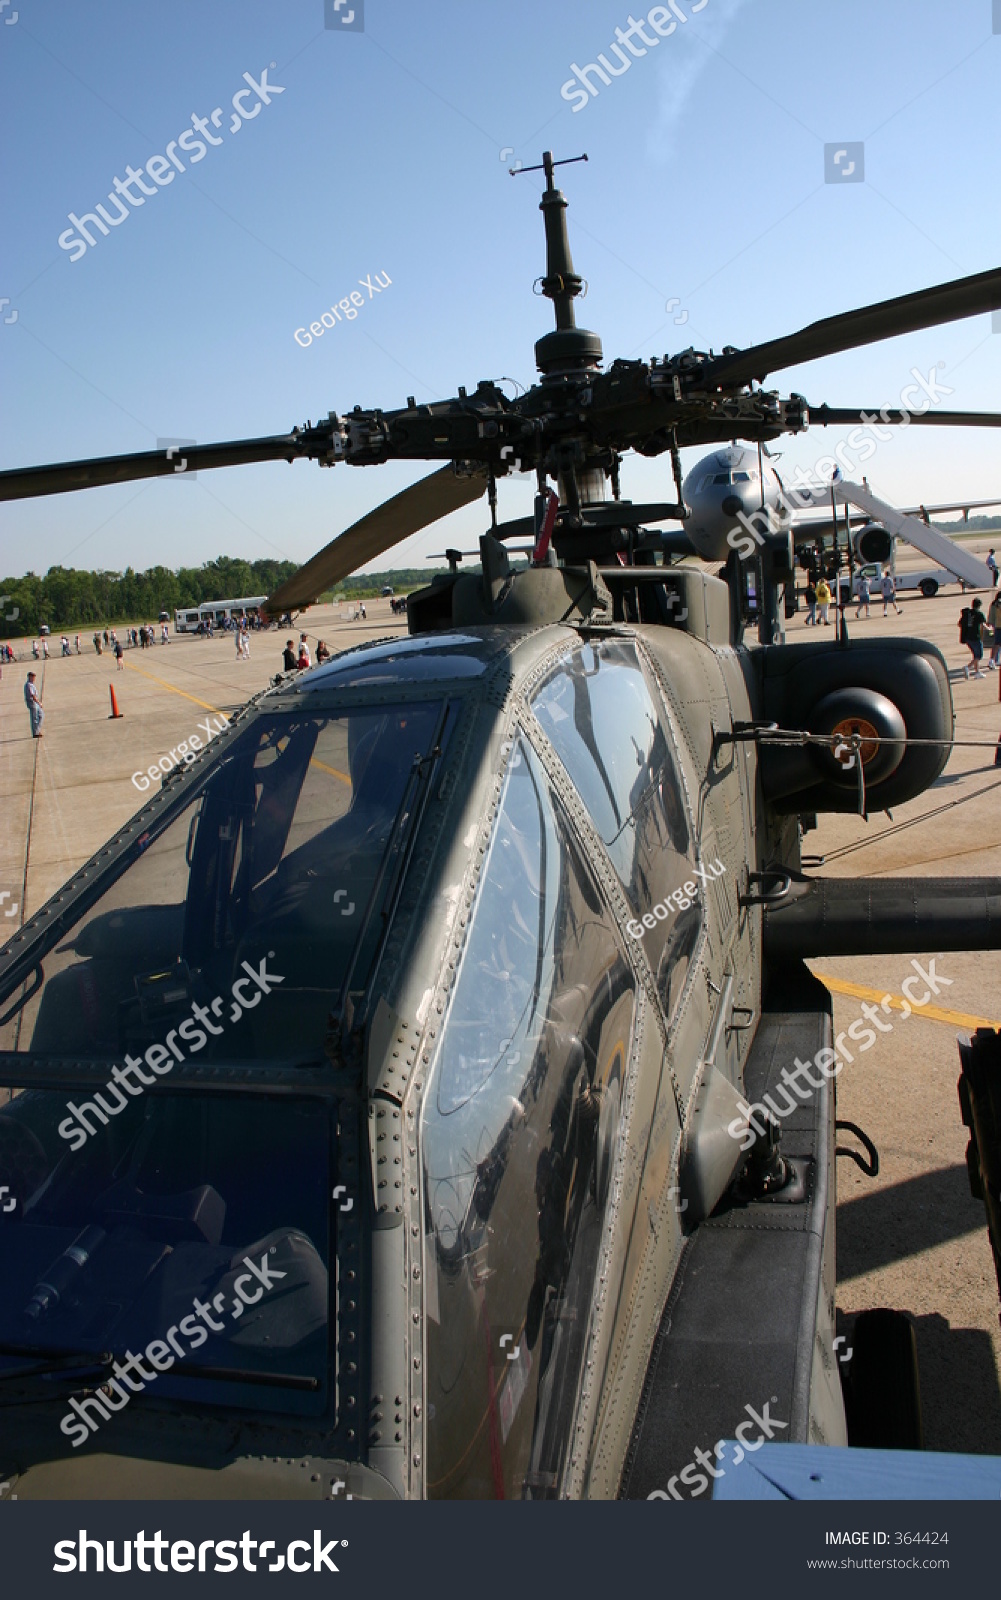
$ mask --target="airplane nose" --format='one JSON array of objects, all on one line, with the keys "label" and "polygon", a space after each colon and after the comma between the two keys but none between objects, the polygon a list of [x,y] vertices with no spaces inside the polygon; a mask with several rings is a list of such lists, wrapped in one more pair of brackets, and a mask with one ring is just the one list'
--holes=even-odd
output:
[{"label": "airplane nose", "polygon": [[721,504],[721,509],[724,514],[729,517],[736,517],[743,509],[743,501],[738,495],[730,494],[724,498]]}]

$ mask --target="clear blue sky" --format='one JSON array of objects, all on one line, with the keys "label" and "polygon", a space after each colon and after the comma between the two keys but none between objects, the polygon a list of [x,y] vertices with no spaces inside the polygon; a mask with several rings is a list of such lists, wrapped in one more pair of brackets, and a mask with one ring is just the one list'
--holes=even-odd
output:
[{"label": "clear blue sky", "polygon": [[[277,432],[330,411],[444,397],[487,377],[534,381],[533,341],[552,325],[550,307],[530,291],[545,266],[537,173],[511,180],[508,165],[538,162],[543,148],[590,161],[563,171],[575,265],[590,284],[578,321],[600,333],[607,359],[762,340],[834,312],[991,267],[1000,263],[1001,35],[992,35],[991,0],[711,0],[576,113],[559,93],[574,63],[592,62],[630,17],[624,0],[366,0],[365,32],[325,29],[323,0],[173,0],[169,7],[126,0],[11,0],[0,14],[3,228],[1,337],[2,467],[154,448],[160,436],[220,440]],[[299,461],[43,498],[3,508],[0,571],[194,564],[217,554],[305,558],[362,513],[429,469],[406,464],[327,470]],[[912,367],[942,362],[951,408],[998,409],[1001,338],[983,316],[774,375],[769,384],[833,404],[897,404]],[[1001,435],[913,428],[881,447],[866,469],[876,491],[899,503],[1001,493]],[[57,243],[71,213],[89,212],[122,179],[219,106],[217,145],[144,202],[76,261]],[[412,564],[447,543],[474,544],[484,516],[472,507],[398,548],[381,565]],[[392,285],[305,350],[292,335],[377,271]],[[865,141],[865,183],[824,184],[824,142]],[[264,71],[285,90],[233,133],[231,97]],[[637,500],[669,491],[670,462],[627,460],[623,493]],[[848,430],[818,430],[782,444],[784,463],[809,466]],[[502,517],[527,511],[533,486],[525,479],[500,485]]]}]

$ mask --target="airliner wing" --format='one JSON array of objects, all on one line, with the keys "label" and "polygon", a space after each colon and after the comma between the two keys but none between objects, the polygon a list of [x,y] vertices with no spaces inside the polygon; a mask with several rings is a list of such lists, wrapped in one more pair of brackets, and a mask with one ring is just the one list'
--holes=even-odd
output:
[{"label": "airliner wing", "polygon": [[[1001,506],[1001,497],[990,500],[969,500],[959,503],[918,505],[898,510],[897,515],[922,518],[959,511],[967,515],[971,510]],[[796,517],[791,524],[796,545],[808,543],[821,532],[832,532],[832,519],[828,516],[823,518],[812,518]],[[849,514],[852,527],[864,525],[871,517],[861,512]],[[830,485],[824,491],[829,504],[830,494]],[[1001,541],[1001,529],[997,535]]]}]

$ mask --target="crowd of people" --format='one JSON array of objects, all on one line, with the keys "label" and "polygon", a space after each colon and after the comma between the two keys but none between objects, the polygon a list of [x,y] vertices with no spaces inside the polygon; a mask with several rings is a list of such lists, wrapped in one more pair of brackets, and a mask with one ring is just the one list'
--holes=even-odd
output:
[{"label": "crowd of people", "polygon": [[[985,563],[990,573],[995,594],[986,613],[979,597],[963,608],[958,619],[959,643],[969,649],[970,659],[964,668],[965,678],[985,679],[982,665],[986,643],[992,647],[987,671],[1001,670],[1001,592],[998,588],[1000,572],[993,546],[988,553]],[[846,591],[838,592],[836,574],[821,572],[818,577],[811,567],[803,594],[806,607],[805,626],[829,626],[833,618],[836,627],[839,602],[844,612],[851,603]],[[864,571],[860,573],[855,601],[855,618],[871,617],[871,605],[882,597],[884,618],[892,605],[896,615],[903,615],[897,602],[895,579],[890,569],[886,567],[881,578],[871,581]]]},{"label": "crowd of people", "polygon": [[[308,670],[313,664],[307,636],[305,633],[300,633],[298,647],[292,637],[287,639],[283,655],[283,671],[290,672]],[[320,665],[331,659],[331,651],[324,640],[318,639],[316,650],[316,664]]]},{"label": "crowd of people", "polygon": [[[164,620],[157,624],[146,624],[123,629],[124,648],[148,649],[156,645],[158,627],[160,645],[171,643],[169,624]],[[249,660],[249,632],[270,624],[263,623],[255,611],[219,624],[224,630],[231,629],[237,634],[238,654]],[[94,631],[92,640],[95,651],[99,656],[106,652],[117,654],[119,637],[114,627]],[[49,660],[50,656],[48,635],[43,633],[31,641],[31,655],[34,660]],[[70,637],[65,634],[61,636],[61,653],[63,657],[82,654],[82,637],[78,632],[71,647]],[[3,642],[0,646],[0,662],[13,662],[16,658],[12,645]],[[197,629],[210,638],[214,636],[213,623],[209,619]]]},{"label": "crowd of people", "polygon": [[[135,628],[130,627],[125,630],[125,645],[130,648],[153,648],[156,642],[156,627],[152,623]],[[93,643],[96,652],[99,656],[105,651],[109,651],[121,659],[122,647],[115,628],[94,632]],[[161,626],[161,644],[170,644],[168,625],[164,622]],[[79,634],[77,640],[77,653],[79,653]]]},{"label": "crowd of people", "polygon": [[[115,655],[117,670],[124,671],[124,648],[152,648],[156,643],[156,625],[146,624],[137,628],[129,627],[124,630],[124,643],[114,628],[94,631],[93,645],[98,657],[106,652]],[[314,664],[307,634],[302,632],[297,646],[293,637],[287,639],[283,657],[284,670],[288,672],[308,670]],[[24,697],[29,714],[32,737],[42,737],[43,707],[35,672],[30,671],[24,686]],[[256,614],[244,614],[238,619],[233,619],[237,660],[250,660],[250,630],[262,626]],[[48,637],[44,634],[32,642],[33,659],[49,660]],[[331,658],[331,650],[322,638],[316,644],[315,661],[318,666]],[[16,658],[12,646],[3,642],[0,646],[0,663],[14,662]],[[64,657],[74,654],[68,635],[61,635],[61,652]],[[161,644],[170,643],[168,626],[165,622],[161,628]],[[78,633],[74,638],[75,654],[81,655],[83,638]]]},{"label": "crowd of people", "polygon": [[[839,602],[835,577],[822,574],[814,584],[812,576],[808,579],[804,592],[807,615],[805,621],[806,625],[831,625],[830,611],[833,607],[835,624]],[[883,602],[883,617],[887,616],[890,605],[898,616],[902,614],[896,599],[896,586],[892,572],[887,568],[881,580],[875,585],[877,602],[881,594]],[[859,617],[864,608],[867,619],[872,617],[870,608],[873,597],[873,588],[864,572],[859,579],[855,617]],[[851,602],[842,597],[840,602],[844,610]]]},{"label": "crowd of people", "polygon": [[[283,655],[283,671],[288,672],[308,670],[313,664],[306,633],[301,633],[297,648],[293,638],[287,639]],[[317,641],[316,664],[319,665],[330,659],[331,652],[323,639]]]}]

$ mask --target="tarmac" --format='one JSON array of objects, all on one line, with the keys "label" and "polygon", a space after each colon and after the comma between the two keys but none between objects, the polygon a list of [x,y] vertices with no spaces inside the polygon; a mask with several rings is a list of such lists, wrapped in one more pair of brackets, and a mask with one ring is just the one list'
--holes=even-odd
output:
[{"label": "tarmac", "polygon": [[[1001,1338],[998,1290],[982,1204],[970,1195],[965,1159],[967,1136],[959,1110],[957,1039],[978,1026],[1001,1026],[1001,952],[913,952],[927,971],[932,956],[941,992],[920,1012],[905,1017],[900,989],[911,969],[911,956],[861,957],[810,963],[833,992],[836,1033],[860,1017],[862,1001],[892,996],[876,1044],[840,1072],[837,1115],[861,1126],[879,1149],[879,1175],[870,1180],[847,1158],[838,1159],[838,1355],[848,1358],[855,1315],[865,1307],[890,1306],[908,1313],[916,1329],[927,1449],[1001,1455]],[[5,823],[0,849],[0,940],[38,909],[139,807],[145,797],[131,780],[194,734],[202,737],[280,672],[287,630],[251,634],[251,660],[237,660],[232,634],[208,640],[171,633],[169,646],[127,650],[122,673],[110,654],[95,655],[91,627],[82,631],[82,655],[61,658],[58,635],[51,640],[49,662],[26,661],[31,642],[14,642],[21,660],[3,667],[0,682],[0,785]],[[962,670],[969,652],[957,643],[959,610],[969,601],[955,584],[931,599],[904,593],[899,617],[874,600],[869,620],[848,613],[851,638],[891,633],[928,639],[939,646],[950,665],[959,741],[942,776],[932,788],[889,817],[821,816],[803,851],[828,858],[820,871],[830,876],[983,875],[1001,878],[998,799],[1001,771],[992,765],[1001,722],[998,672],[967,681]],[[366,622],[342,620],[341,607],[313,607],[292,631],[323,638],[334,654],[352,644],[406,633],[406,619],[390,616],[388,600],[371,600]],[[37,671],[45,709],[44,738],[32,741],[22,687],[30,667]],[[789,639],[811,638],[802,611],[786,624]],[[123,716],[111,719],[109,686],[114,686]],[[964,545],[984,554],[994,535]],[[915,553],[897,564],[929,565]]]}]

